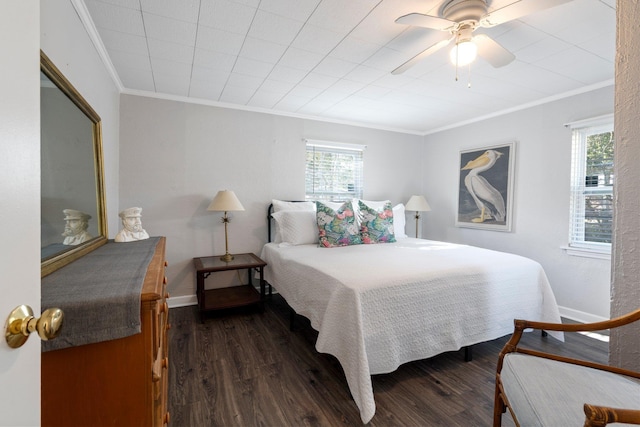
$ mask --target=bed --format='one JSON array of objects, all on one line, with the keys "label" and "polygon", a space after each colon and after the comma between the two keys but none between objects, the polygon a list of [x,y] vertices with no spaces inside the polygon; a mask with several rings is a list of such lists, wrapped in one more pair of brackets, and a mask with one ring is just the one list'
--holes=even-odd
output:
[{"label": "bed", "polygon": [[501,337],[512,332],[514,318],[533,319],[548,322],[560,322],[556,301],[544,271],[537,262],[521,256],[468,246],[406,237],[404,233],[404,210],[400,204],[394,207],[396,241],[376,244],[353,244],[329,249],[318,245],[318,234],[308,227],[318,225],[312,220],[316,212],[303,214],[281,209],[268,215],[276,218],[276,239],[263,247],[261,258],[267,262],[265,278],[282,296],[296,313],[308,318],[313,328],[318,331],[316,350],[335,356],[343,368],[350,391],[365,425],[375,415],[375,405],[371,375],[393,372],[402,364]]}]

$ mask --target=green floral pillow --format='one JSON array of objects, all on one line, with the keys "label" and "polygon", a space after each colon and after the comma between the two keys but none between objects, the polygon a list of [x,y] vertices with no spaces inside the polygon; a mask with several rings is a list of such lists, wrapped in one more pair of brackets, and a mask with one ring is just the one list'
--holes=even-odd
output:
[{"label": "green floral pillow", "polygon": [[360,215],[360,230],[362,243],[367,244],[396,242],[393,223],[393,209],[390,202],[386,202],[383,207],[376,209],[370,207],[358,199]]},{"label": "green floral pillow", "polygon": [[336,247],[360,244],[362,243],[351,200],[342,204],[336,211],[322,202],[316,202],[316,213],[317,225],[319,233],[319,247]]}]

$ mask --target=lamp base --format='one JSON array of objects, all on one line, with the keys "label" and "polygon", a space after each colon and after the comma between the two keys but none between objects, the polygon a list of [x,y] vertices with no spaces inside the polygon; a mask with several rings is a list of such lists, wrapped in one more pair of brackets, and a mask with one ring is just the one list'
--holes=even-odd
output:
[{"label": "lamp base", "polygon": [[220,261],[221,260],[224,262],[229,262],[233,260],[234,259],[233,255],[227,252],[226,254],[220,257]]}]

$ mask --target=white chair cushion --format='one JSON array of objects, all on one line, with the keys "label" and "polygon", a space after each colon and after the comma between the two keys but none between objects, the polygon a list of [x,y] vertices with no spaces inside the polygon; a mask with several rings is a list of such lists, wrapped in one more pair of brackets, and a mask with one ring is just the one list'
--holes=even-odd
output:
[{"label": "white chair cushion", "polygon": [[505,356],[501,374],[501,378],[506,396],[520,424],[527,427],[540,426],[550,427],[565,426],[583,426],[585,418],[583,407],[584,403],[630,409],[640,409],[640,382],[613,373],[517,353],[510,353]]}]

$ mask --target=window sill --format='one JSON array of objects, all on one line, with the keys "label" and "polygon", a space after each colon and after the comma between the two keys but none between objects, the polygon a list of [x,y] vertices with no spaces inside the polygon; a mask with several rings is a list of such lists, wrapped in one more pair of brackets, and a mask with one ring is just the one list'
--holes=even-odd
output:
[{"label": "window sill", "polygon": [[606,251],[595,249],[585,248],[581,248],[564,246],[560,247],[567,253],[567,255],[574,256],[591,258],[607,260],[611,260],[611,255],[610,250]]}]

